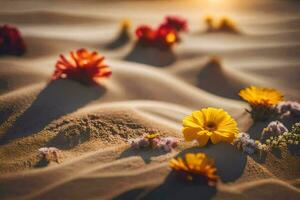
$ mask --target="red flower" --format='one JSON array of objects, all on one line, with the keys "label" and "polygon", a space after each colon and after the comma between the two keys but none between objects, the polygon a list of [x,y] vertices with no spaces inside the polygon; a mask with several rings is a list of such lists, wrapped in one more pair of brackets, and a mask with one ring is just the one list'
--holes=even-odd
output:
[{"label": "red flower", "polygon": [[156,44],[159,48],[166,49],[170,48],[172,46],[179,41],[178,33],[177,33],[176,29],[170,28],[171,27],[161,26],[156,32],[156,38],[155,40]]},{"label": "red flower", "polygon": [[186,20],[179,17],[172,16],[168,16],[165,18],[165,22],[160,25],[156,30],[154,30],[150,27],[145,25],[141,26],[139,26],[136,30],[136,35],[138,39],[138,42],[144,45],[157,47],[163,49],[168,49],[176,43],[180,41],[179,37],[178,32],[183,31],[187,31],[187,22]]},{"label": "red flower", "polygon": [[136,35],[138,39],[138,40],[144,44],[150,44],[154,42],[156,35],[155,31],[150,27],[145,25],[141,25],[143,26],[139,26],[136,30]]},{"label": "red flower", "polygon": [[173,44],[179,41],[179,38],[176,29],[173,28],[168,26],[162,26],[158,28],[158,29],[154,31],[148,26],[141,26],[137,28],[136,33],[139,42],[144,45],[150,46],[154,46],[162,49],[166,49],[170,48]]},{"label": "red flower", "polygon": [[56,69],[52,77],[53,80],[64,78],[72,79],[86,84],[97,83],[98,80],[109,77],[112,73],[108,66],[103,63],[104,57],[100,55],[96,52],[90,52],[85,49],[80,49],[75,52],[73,51],[70,52],[70,57],[68,60],[64,55],[60,55],[60,59],[56,62]]},{"label": "red flower", "polygon": [[165,22],[160,26],[166,26],[172,28],[173,28],[179,32],[182,31],[186,31],[188,30],[187,25],[187,21],[184,19],[177,16],[168,16],[165,18]]},{"label": "red flower", "polygon": [[24,52],[25,54],[26,47],[24,42],[22,38],[20,33],[17,28],[7,25],[2,25],[4,26],[0,26],[0,55],[8,54],[9,55],[22,55]]}]

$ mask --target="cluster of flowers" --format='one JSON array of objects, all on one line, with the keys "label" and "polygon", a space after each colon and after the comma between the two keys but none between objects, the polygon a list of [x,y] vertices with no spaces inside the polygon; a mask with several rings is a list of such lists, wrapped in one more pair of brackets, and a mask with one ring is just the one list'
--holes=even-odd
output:
[{"label": "cluster of flowers", "polygon": [[171,16],[167,16],[162,24],[156,29],[154,29],[147,25],[143,25],[139,26],[136,30],[136,35],[138,39],[138,43],[143,45],[146,46],[151,46],[156,47],[162,49],[167,49],[171,48],[174,44],[180,41],[179,34],[179,32],[186,31],[187,31],[187,21],[179,17]]},{"label": "cluster of flowers", "polygon": [[231,19],[227,17],[221,17],[220,19],[216,19],[215,17],[209,15],[204,17],[204,22],[205,22],[207,27],[207,31],[211,32],[224,31],[232,32],[236,33],[239,32],[236,26],[236,23]]},{"label": "cluster of flowers", "polygon": [[62,160],[63,156],[61,150],[58,149],[54,147],[43,147],[38,150],[40,154],[45,159],[49,162],[55,162],[60,163]]},{"label": "cluster of flowers", "polygon": [[233,140],[233,145],[238,149],[247,154],[252,155],[256,153],[260,153],[265,152],[268,150],[268,146],[264,144],[263,145],[260,141],[251,139],[249,134],[247,133],[241,132],[241,134],[240,132],[234,141]]},{"label": "cluster of flowers", "polygon": [[293,151],[300,155],[300,123],[296,123],[290,132],[281,122],[277,121],[271,121],[268,125],[263,131],[260,141],[251,139],[248,133],[240,133],[234,141],[233,144],[236,148],[250,155],[260,152],[259,153],[265,152],[274,148],[289,147]]},{"label": "cluster of flowers", "polygon": [[26,52],[26,47],[24,42],[18,29],[12,26],[8,25],[2,25],[4,26],[0,26],[0,55],[17,55],[17,56],[21,55]]},{"label": "cluster of flowers", "polygon": [[286,132],[288,132],[288,130],[281,122],[277,121],[273,121],[269,123],[267,127],[263,129],[261,140],[262,142],[266,142],[268,138],[272,137],[276,137],[281,135]]},{"label": "cluster of flowers", "polygon": [[266,144],[272,148],[287,147],[289,147],[295,151],[300,155],[300,124],[299,122],[295,124],[294,124],[291,130],[292,131],[287,131],[280,133],[282,134],[275,135],[277,134],[273,134],[268,138],[266,140]]},{"label": "cluster of flowers", "polygon": [[276,105],[277,113],[281,115],[282,118],[289,117],[299,117],[300,115],[300,103],[293,101],[283,101]]},{"label": "cluster of flowers", "polygon": [[156,149],[161,149],[167,152],[170,152],[172,149],[177,147],[178,145],[178,139],[177,139],[173,137],[160,137],[160,135],[158,134],[149,134],[145,136],[140,138],[135,139],[130,141],[131,146],[135,149],[144,148],[150,147]]}]

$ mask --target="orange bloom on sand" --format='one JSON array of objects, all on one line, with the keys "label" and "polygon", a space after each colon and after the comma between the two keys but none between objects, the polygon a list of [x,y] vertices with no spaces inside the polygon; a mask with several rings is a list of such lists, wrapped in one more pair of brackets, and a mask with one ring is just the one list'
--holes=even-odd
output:
[{"label": "orange bloom on sand", "polygon": [[172,159],[169,163],[169,166],[178,173],[178,175],[182,176],[184,178],[189,181],[211,185],[215,185],[217,182],[219,178],[216,174],[216,168],[214,164],[214,161],[205,154],[203,153],[198,153],[196,154],[192,153],[188,153],[185,155],[185,159],[180,158],[176,158]]},{"label": "orange bloom on sand", "polygon": [[283,101],[283,95],[278,91],[274,89],[251,86],[242,90],[239,92],[239,96],[246,101],[252,106],[257,107],[261,106],[264,107],[272,107],[272,106],[277,104],[282,101]]},{"label": "orange bloom on sand", "polygon": [[186,141],[191,141],[196,140],[199,144],[200,148],[206,145],[210,139],[213,144],[218,144],[216,143],[223,142],[232,143],[236,136],[239,132],[236,121],[226,112],[222,109],[213,108],[209,107],[201,110],[192,112],[192,114],[187,116],[183,119],[183,134]]},{"label": "orange bloom on sand", "polygon": [[104,62],[104,57],[100,55],[96,52],[90,52],[83,48],[76,51],[77,52],[71,51],[70,56],[68,59],[64,55],[60,55],[60,59],[57,62],[55,67],[56,67],[55,71],[52,77],[53,80],[62,79],[72,79],[86,84],[93,83],[97,83],[101,79],[109,77],[112,73],[108,66]]}]

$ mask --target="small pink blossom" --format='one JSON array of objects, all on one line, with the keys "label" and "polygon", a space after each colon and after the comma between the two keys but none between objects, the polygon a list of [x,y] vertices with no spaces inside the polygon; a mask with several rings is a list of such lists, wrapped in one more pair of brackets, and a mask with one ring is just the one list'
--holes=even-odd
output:
[{"label": "small pink blossom", "polygon": [[43,157],[48,161],[53,161],[59,163],[61,162],[63,156],[61,150],[57,149],[59,148],[51,147],[43,147],[38,150]]}]

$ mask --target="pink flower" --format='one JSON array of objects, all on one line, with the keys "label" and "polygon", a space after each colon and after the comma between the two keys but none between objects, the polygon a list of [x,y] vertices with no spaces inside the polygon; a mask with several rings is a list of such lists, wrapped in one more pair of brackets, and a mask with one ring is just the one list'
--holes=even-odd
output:
[{"label": "pink flower", "polygon": [[278,103],[276,107],[279,114],[283,115],[284,116],[300,116],[300,103],[293,101],[284,101],[279,103]]}]

